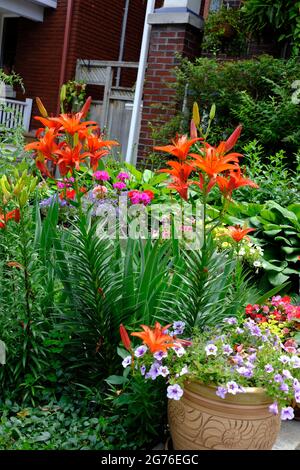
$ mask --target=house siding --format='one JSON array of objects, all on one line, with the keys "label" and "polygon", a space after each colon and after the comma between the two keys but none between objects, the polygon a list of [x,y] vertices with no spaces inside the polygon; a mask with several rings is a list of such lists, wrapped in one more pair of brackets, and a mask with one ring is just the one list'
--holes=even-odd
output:
[{"label": "house siding", "polygon": [[[55,113],[57,108],[59,82],[67,7],[67,0],[58,0],[57,10],[46,9],[44,23],[36,23],[21,17],[19,24],[19,39],[15,67],[15,71],[23,77],[26,90],[26,97],[34,98],[39,95],[50,113]],[[75,0],[73,12],[66,70],[65,81],[74,78],[77,59],[104,60],[118,60],[125,0]],[[124,61],[138,61],[143,30],[146,7],[146,0],[131,0],[129,11],[124,54]],[[126,85],[133,85],[135,81],[135,74],[125,76]],[[33,115],[38,112],[34,105]],[[158,1],[158,5],[162,2]]]}]

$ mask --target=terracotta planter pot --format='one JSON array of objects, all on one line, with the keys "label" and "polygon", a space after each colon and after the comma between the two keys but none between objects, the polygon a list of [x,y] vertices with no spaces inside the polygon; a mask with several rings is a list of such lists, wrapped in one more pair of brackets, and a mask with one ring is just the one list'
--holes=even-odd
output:
[{"label": "terracotta planter pot", "polygon": [[258,449],[264,450],[271,449],[275,442],[280,429],[280,417],[271,415],[268,408],[272,401],[265,394],[262,388],[246,388],[246,393],[227,396],[224,400],[215,395],[216,388],[193,382],[185,386],[184,395],[179,401],[169,400],[168,409],[168,417],[174,450],[200,450],[225,449],[244,450],[249,449],[253,450]]}]

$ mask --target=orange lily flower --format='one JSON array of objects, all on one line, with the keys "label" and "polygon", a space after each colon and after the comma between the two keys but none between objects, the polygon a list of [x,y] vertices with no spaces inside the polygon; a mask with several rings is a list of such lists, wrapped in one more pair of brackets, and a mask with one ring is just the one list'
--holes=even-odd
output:
[{"label": "orange lily flower", "polygon": [[195,181],[192,181],[188,183],[189,187],[191,185],[197,185],[203,192],[205,189],[205,194],[208,194],[213,187],[216,183],[216,179],[214,178],[210,178],[207,185],[205,187],[205,179],[203,175],[203,174],[200,173],[199,176],[199,182]]},{"label": "orange lily flower", "polygon": [[248,233],[255,231],[255,229],[251,228],[247,228],[243,229],[241,226],[237,225],[235,226],[229,226],[228,229],[230,233],[231,238],[238,243],[244,238],[246,237]]},{"label": "orange lily flower", "polygon": [[17,224],[20,220],[20,211],[17,207],[17,209],[11,211],[5,214],[0,213],[0,228],[4,229],[6,227],[6,223],[10,220],[14,219]]},{"label": "orange lily flower", "polygon": [[151,328],[145,325],[141,325],[143,332],[139,332],[131,333],[132,336],[136,336],[143,340],[143,343],[148,346],[151,352],[154,353],[160,351],[166,352],[166,350],[176,345],[173,338],[164,332],[171,326],[169,325],[162,327],[157,321],[154,328]]},{"label": "orange lily flower", "polygon": [[32,150],[36,150],[38,153],[42,154],[45,158],[53,160],[53,154],[58,150],[58,146],[55,140],[57,136],[57,130],[54,128],[50,128],[45,134],[42,138],[35,142],[30,143],[25,146],[25,150],[27,151]]},{"label": "orange lily flower", "polygon": [[63,143],[63,145],[60,149],[55,152],[59,157],[57,164],[58,164],[59,170],[62,176],[65,176],[68,172],[75,168],[78,170],[80,169],[80,163],[87,157],[92,155],[88,152],[81,153],[82,147],[80,143],[73,148],[69,144]]},{"label": "orange lily flower", "polygon": [[193,166],[186,163],[181,163],[173,161],[170,161],[166,163],[173,168],[171,169],[162,169],[158,171],[161,172],[168,173],[172,176],[173,182],[167,187],[170,189],[175,189],[185,201],[188,199],[188,185],[189,187],[188,179],[191,173],[194,169]]},{"label": "orange lily flower", "polygon": [[168,153],[173,155],[177,157],[180,161],[184,161],[186,160],[190,150],[191,146],[195,144],[198,141],[204,139],[198,137],[191,139],[187,139],[189,138],[185,135],[181,136],[177,136],[174,140],[172,140],[173,145],[169,145],[160,147],[154,147],[154,149],[160,151]]},{"label": "orange lily flower", "polygon": [[99,160],[104,156],[109,154],[109,149],[114,146],[118,146],[120,144],[116,141],[111,140],[104,140],[100,137],[93,133],[86,136],[86,142],[88,151],[92,154],[90,160],[91,166],[94,171],[97,169]]},{"label": "orange lily flower", "polygon": [[95,129],[99,126],[96,122],[92,121],[87,121],[81,122],[82,117],[82,113],[80,112],[75,114],[60,114],[59,117],[54,118],[50,118],[50,120],[58,124],[59,124],[59,129],[64,131],[72,135],[79,132],[83,132],[87,133],[91,129]]},{"label": "orange lily flower", "polygon": [[254,188],[258,188],[258,185],[251,180],[243,177],[243,175],[240,168],[238,166],[235,171],[230,171],[229,176],[229,180],[223,176],[217,176],[216,180],[219,187],[221,191],[225,197],[231,197],[233,191],[238,188],[244,186],[249,186]]},{"label": "orange lily flower", "polygon": [[238,162],[238,157],[241,157],[242,155],[238,153],[232,153],[225,155],[226,150],[226,146],[225,142],[221,142],[219,146],[216,148],[206,143],[204,150],[204,155],[193,154],[195,153],[190,154],[195,160],[194,165],[198,168],[205,172],[210,178],[215,178],[220,173],[227,170],[232,170],[237,167],[231,162]]},{"label": "orange lily flower", "polygon": [[[57,122],[53,121],[53,118],[37,116],[35,116],[34,119],[39,121],[43,124],[45,128],[57,130],[61,127],[61,124]],[[41,128],[36,131],[37,138],[38,137],[39,137],[41,133],[46,129],[42,128]]]}]

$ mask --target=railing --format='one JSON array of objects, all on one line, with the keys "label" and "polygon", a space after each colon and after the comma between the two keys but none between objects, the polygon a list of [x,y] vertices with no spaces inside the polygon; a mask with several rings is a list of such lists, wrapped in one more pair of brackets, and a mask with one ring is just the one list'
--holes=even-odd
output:
[{"label": "railing", "polygon": [[31,116],[33,99],[27,99],[23,102],[24,101],[18,101],[5,98],[0,98],[0,126],[3,126],[9,129],[15,128],[19,126],[23,128],[27,132],[29,131],[30,125]]}]

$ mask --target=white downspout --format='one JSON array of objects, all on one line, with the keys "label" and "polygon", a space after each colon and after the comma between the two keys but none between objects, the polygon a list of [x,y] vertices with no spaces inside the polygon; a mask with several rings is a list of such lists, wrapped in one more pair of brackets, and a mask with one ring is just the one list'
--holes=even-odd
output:
[{"label": "white downspout", "polygon": [[[122,28],[120,43],[120,47],[118,60],[119,62],[123,61],[125,44],[126,34],[128,19],[129,8],[130,0],[126,0],[124,11],[124,14]],[[121,74],[121,70],[120,66],[117,70],[116,82],[116,86],[119,87],[120,83]]]},{"label": "white downspout", "polygon": [[134,152],[137,145],[138,145],[139,135],[137,135],[137,131],[139,126],[141,115],[141,106],[143,93],[145,73],[146,69],[148,56],[150,39],[151,29],[151,25],[148,24],[148,16],[154,13],[155,5],[155,0],[148,0],[146,13],[145,20],[143,37],[142,41],[139,65],[136,86],[132,115],[128,141],[127,151],[126,156],[126,162],[129,163],[136,164],[133,162]]}]

